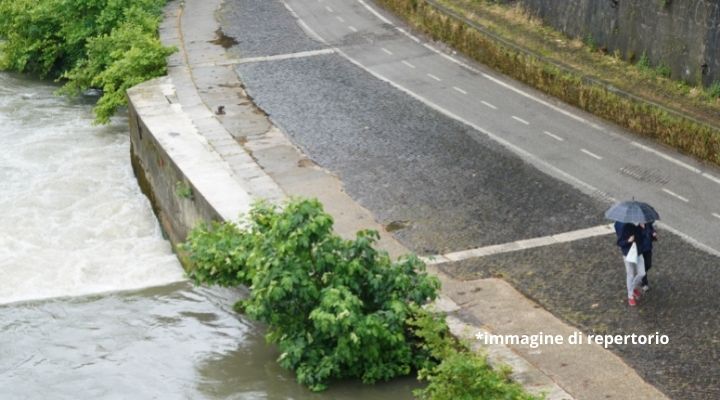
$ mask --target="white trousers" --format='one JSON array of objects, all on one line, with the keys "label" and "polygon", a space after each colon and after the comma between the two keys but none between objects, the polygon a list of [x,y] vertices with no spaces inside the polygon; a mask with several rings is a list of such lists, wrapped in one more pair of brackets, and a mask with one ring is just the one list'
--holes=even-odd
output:
[{"label": "white trousers", "polygon": [[627,286],[628,298],[633,297],[633,293],[634,289],[640,287],[642,280],[646,273],[645,268],[644,259],[642,254],[638,254],[637,263],[632,263],[628,262],[623,259],[625,264],[626,270],[626,282]]}]

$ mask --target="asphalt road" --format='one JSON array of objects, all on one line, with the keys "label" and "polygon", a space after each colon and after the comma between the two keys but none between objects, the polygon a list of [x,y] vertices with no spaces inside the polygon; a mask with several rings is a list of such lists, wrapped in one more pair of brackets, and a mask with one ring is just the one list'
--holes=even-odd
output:
[{"label": "asphalt road", "polygon": [[[237,70],[254,101],[317,163],[339,175],[350,195],[367,208],[384,224],[399,222],[406,227],[394,233],[406,246],[421,254],[437,254],[553,234],[601,224],[604,204],[538,170],[490,138],[407,95],[352,64],[338,54],[324,54],[308,57],[239,64]],[[245,35],[246,26],[238,15],[268,15],[271,8],[280,14],[288,12],[278,2],[236,1],[228,5],[229,10],[224,17],[239,21],[224,27],[225,32],[238,40],[238,57],[257,57],[256,49],[261,41],[268,55],[278,55],[290,45],[287,41],[263,40],[261,29],[270,30],[266,38],[283,37],[273,31],[286,28],[295,35],[302,35],[295,22],[286,27],[273,23]],[[293,39],[296,52],[305,51],[301,40]]]},{"label": "asphalt road", "polygon": [[[445,269],[460,278],[474,278],[498,273],[556,315],[587,330],[614,332],[664,330],[672,336],[673,346],[645,351],[631,347],[613,348],[651,383],[678,399],[701,399],[718,393],[717,368],[718,343],[716,310],[719,304],[711,294],[720,290],[715,278],[720,246],[720,169],[705,165],[637,137],[592,116],[562,104],[476,64],[472,64],[411,37],[386,16],[378,16],[359,0],[228,0],[221,14],[224,32],[239,41],[231,50],[238,59],[237,71],[257,105],[317,163],[341,177],[347,192],[386,224],[399,220],[405,228],[392,233],[407,247],[422,254],[445,253],[580,229],[604,223],[602,213],[614,199],[637,198],[655,205],[666,225],[655,262],[656,288],[635,314],[626,312],[622,263],[610,236],[458,263]],[[703,248],[698,250],[676,234]]]},{"label": "asphalt road", "polygon": [[[661,213],[663,222],[672,229],[720,252],[720,176],[720,169],[700,163],[631,134],[581,111],[566,106],[476,64],[466,68],[461,58],[446,54],[423,42],[417,42],[389,19],[375,14],[361,0],[285,0],[298,19],[288,23],[288,12],[280,1],[269,1],[266,8],[257,1],[236,1],[234,6],[252,13],[237,12],[236,15],[264,15],[274,22],[266,24],[229,24],[229,30],[242,40],[238,49],[241,58],[257,55],[259,46],[265,47],[265,56],[317,49],[321,38],[325,47],[340,50],[342,57],[356,64],[356,76],[363,70],[390,83],[433,109],[473,127],[471,137],[488,136],[540,170],[587,193],[608,199],[638,199],[652,203]],[[292,32],[289,42],[276,32]],[[245,39],[247,31],[255,38],[253,46]],[[308,36],[315,39],[311,45],[303,45]]]},{"label": "asphalt road", "polygon": [[717,362],[720,358],[720,321],[717,317],[717,311],[720,307],[720,298],[714,294],[720,292],[720,282],[717,278],[717,269],[720,259],[694,248],[676,236],[661,231],[653,253],[653,267],[649,272],[651,291],[641,299],[638,308],[629,310],[621,293],[623,289],[622,264],[618,248],[608,244],[608,237],[601,237],[478,258],[440,266],[445,272],[459,279],[474,279],[500,276],[541,305],[585,332],[605,335],[633,333],[651,335],[657,333],[669,336],[670,342],[666,345],[619,345],[612,348],[647,381],[659,388],[671,398],[686,400],[720,399],[720,379]]}]

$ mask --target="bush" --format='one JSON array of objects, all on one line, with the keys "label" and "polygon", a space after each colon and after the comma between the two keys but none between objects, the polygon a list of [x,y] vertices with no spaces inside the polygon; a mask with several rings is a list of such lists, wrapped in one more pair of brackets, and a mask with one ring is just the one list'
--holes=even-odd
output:
[{"label": "bush", "polygon": [[707,90],[707,94],[712,98],[720,98],[720,81],[714,81],[709,87]]},{"label": "bush", "polygon": [[669,66],[668,66],[664,64],[661,64],[657,66],[655,70],[658,75],[667,78],[671,78],[672,72],[672,71]]},{"label": "bush", "polygon": [[450,333],[443,316],[420,309],[409,322],[419,342],[421,350],[425,352],[426,362],[419,372],[419,378],[428,382],[427,386],[414,392],[415,396],[421,400],[464,400],[487,399],[534,400],[538,398],[527,393],[522,386],[511,381],[509,377],[511,370],[507,367],[496,370],[489,365],[485,357],[472,351],[464,343],[459,343]]},{"label": "bush", "polygon": [[465,400],[488,399],[526,400],[532,400],[538,398],[525,392],[523,388],[509,379],[509,370],[505,369],[498,371],[491,368],[487,363],[485,357],[469,351],[454,352],[446,357],[441,363],[431,370],[425,372],[424,378],[429,382],[426,388],[415,391],[415,395],[422,400]]},{"label": "bush", "polygon": [[651,68],[650,61],[646,53],[647,52],[643,52],[638,62],[637,61],[637,66],[640,70],[645,71],[649,71]]},{"label": "bush", "polygon": [[214,283],[226,286],[245,285],[250,286],[251,294],[237,305],[250,317],[268,324],[267,340],[278,345],[282,354],[278,360],[282,366],[295,371],[299,382],[315,390],[323,390],[330,379],[359,378],[368,383],[408,374],[414,369],[428,365],[427,351],[418,345],[419,339],[414,335],[408,322],[421,310],[419,306],[436,297],[440,281],[423,273],[424,265],[416,256],[407,256],[392,263],[387,253],[375,250],[378,233],[374,231],[360,231],[354,240],[344,240],[332,232],[333,221],[317,200],[293,200],[282,209],[263,203],[256,204],[243,224],[219,223],[200,226],[192,232],[183,248],[192,266],[189,275],[196,283]]},{"label": "bush", "polygon": [[166,73],[165,58],[175,50],[162,45],[157,37],[160,16],[165,0],[10,0],[0,0],[0,36],[6,40],[0,45],[0,68],[66,81],[62,93],[74,95],[91,88],[102,89],[103,93],[95,109],[97,123],[107,123],[118,108],[126,104],[125,92],[127,88]]}]

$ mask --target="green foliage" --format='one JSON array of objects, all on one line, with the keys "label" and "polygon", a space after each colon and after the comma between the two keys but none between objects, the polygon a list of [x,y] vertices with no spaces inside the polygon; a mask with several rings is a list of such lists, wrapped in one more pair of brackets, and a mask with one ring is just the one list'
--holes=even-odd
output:
[{"label": "green foliage", "polygon": [[126,88],[166,73],[165,58],[175,50],[162,46],[157,37],[159,18],[165,0],[0,0],[0,36],[6,40],[0,45],[0,68],[37,75],[41,77],[66,80],[62,93],[75,95],[89,88],[99,88],[104,92],[95,109],[98,123],[107,123],[118,107],[126,104],[125,94]]},{"label": "green foliage", "polygon": [[650,61],[646,53],[647,52],[643,52],[640,58],[637,63],[637,67],[643,71],[649,71],[651,68]]},{"label": "green foliage", "polygon": [[598,47],[597,42],[594,38],[591,33],[589,33],[583,38],[583,42],[588,46],[591,51],[596,51]]},{"label": "green foliage", "polygon": [[710,97],[715,98],[720,98],[720,81],[715,81],[707,88],[707,93]]},{"label": "green foliage", "polygon": [[428,381],[428,385],[423,389],[416,390],[414,394],[421,400],[465,400],[488,399],[526,400],[532,400],[538,398],[529,394],[519,385],[511,381],[509,377],[509,369],[494,370],[488,365],[485,357],[476,353],[468,351],[455,351],[448,355],[441,363],[431,370],[425,372],[424,378]]},{"label": "green foliage", "polygon": [[193,193],[192,188],[187,182],[181,181],[177,181],[176,184],[176,193],[178,197],[191,200],[193,197]]},{"label": "green foliage", "polygon": [[672,73],[670,67],[664,64],[660,64],[655,68],[655,72],[660,76],[667,78],[670,78]]},{"label": "green foliage", "polygon": [[277,344],[282,354],[278,361],[284,367],[295,371],[299,382],[315,390],[323,390],[330,379],[359,378],[368,383],[408,374],[414,369],[425,365],[427,351],[420,348],[408,324],[421,305],[436,297],[439,286],[439,280],[424,273],[424,265],[416,256],[406,256],[393,263],[387,253],[373,249],[379,234],[374,231],[359,231],[354,240],[344,240],[332,232],[333,221],[317,200],[298,200],[290,201],[283,209],[264,203],[255,204],[242,226],[226,223],[200,226],[193,231],[183,248],[188,254],[193,267],[189,274],[196,283],[215,283],[227,286],[242,284],[250,287],[251,295],[237,306],[252,318],[268,324],[268,341]]},{"label": "green foliage", "polygon": [[444,318],[441,314],[435,314],[421,309],[415,312],[409,323],[419,343],[420,351],[426,357],[425,362],[419,372],[419,378],[428,382],[427,386],[414,392],[415,396],[421,400],[462,400],[489,399],[532,400],[537,398],[528,394],[521,386],[511,381],[509,377],[511,370],[507,367],[495,369],[488,365],[485,357],[472,351],[464,344],[457,341],[450,333]]},{"label": "green foliage", "polygon": [[250,281],[245,268],[251,245],[252,236],[247,234],[235,224],[228,222],[223,223],[213,222],[209,224],[204,224],[197,227],[190,234],[187,241],[181,246],[182,250],[187,251],[188,260],[193,267],[189,274],[193,281],[198,284],[215,284],[227,287],[242,285]]}]

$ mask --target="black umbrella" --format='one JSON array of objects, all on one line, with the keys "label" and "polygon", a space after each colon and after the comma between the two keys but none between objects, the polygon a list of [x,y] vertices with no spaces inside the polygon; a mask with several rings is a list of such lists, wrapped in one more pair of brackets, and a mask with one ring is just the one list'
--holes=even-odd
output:
[{"label": "black umbrella", "polygon": [[605,217],[611,220],[627,223],[644,223],[659,220],[660,216],[653,207],[646,203],[632,200],[633,201],[625,201],[615,204],[605,212]]}]

